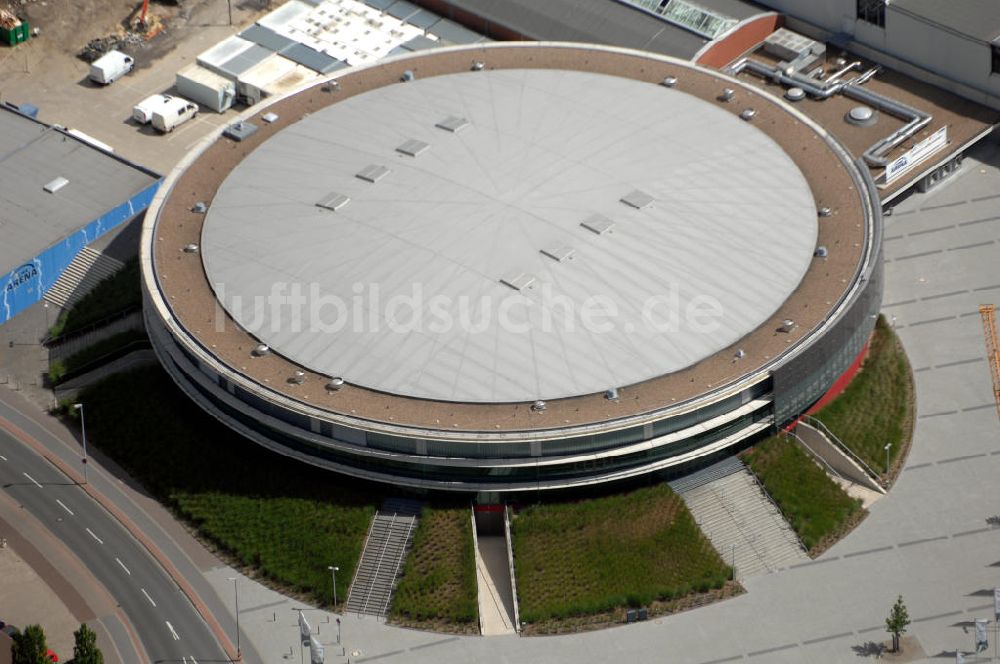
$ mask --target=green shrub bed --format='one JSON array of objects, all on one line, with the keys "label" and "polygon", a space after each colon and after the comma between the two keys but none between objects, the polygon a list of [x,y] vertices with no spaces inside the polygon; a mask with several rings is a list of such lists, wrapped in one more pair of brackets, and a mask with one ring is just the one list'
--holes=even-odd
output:
[{"label": "green shrub bed", "polygon": [[512,524],[512,540],[522,621],[531,622],[600,613],[624,606],[644,606],[658,600],[670,600],[723,587],[732,570],[724,563],[697,526],[682,500],[664,484],[623,494],[574,502],[541,504],[526,508],[517,515]]},{"label": "green shrub bed", "polygon": [[843,535],[862,510],[861,501],[852,498],[813,461],[794,439],[786,437],[772,437],[757,445],[742,456],[780,509],[807,549],[813,552]]},{"label": "green shrub bed", "polygon": [[91,364],[103,359],[102,364],[112,361],[133,350],[144,348],[149,348],[148,338],[144,331],[134,330],[120,333],[100,341],[64,359],[54,360],[50,363],[49,380],[52,385],[56,385],[69,379],[78,372],[87,368]]},{"label": "green shrub bed", "polygon": [[478,611],[476,565],[470,512],[467,508],[425,508],[422,512],[408,557],[392,603],[391,612],[393,618],[411,621],[443,621],[451,623],[470,624],[478,623]]},{"label": "green shrub bed", "polygon": [[881,315],[869,346],[869,352],[859,373],[839,396],[814,416],[821,421],[847,446],[875,471],[887,471],[884,446],[890,442],[890,467],[908,446],[913,423],[914,389],[908,360],[894,332]]},{"label": "green shrub bed", "polygon": [[[183,395],[158,366],[110,377],[77,396],[85,406],[87,432],[91,444],[118,463],[153,494],[196,528],[197,532],[240,563],[280,585],[308,595],[320,604],[332,603],[332,581],[327,566],[338,565],[337,592],[339,601],[345,602],[372,515],[382,498],[365,486],[267,451],[220,424]],[[79,412],[66,407],[67,415],[74,416]]]},{"label": "green shrub bed", "polygon": [[53,337],[69,334],[82,329],[125,310],[140,307],[142,303],[140,279],[140,270],[138,257],[127,261],[120,271],[99,283],[94,289],[79,300],[70,310],[63,312],[48,334]]}]

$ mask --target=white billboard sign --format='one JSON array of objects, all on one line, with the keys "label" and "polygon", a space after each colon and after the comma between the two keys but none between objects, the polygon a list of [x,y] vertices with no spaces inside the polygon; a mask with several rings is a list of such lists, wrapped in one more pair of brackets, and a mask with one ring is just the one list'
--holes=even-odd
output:
[{"label": "white billboard sign", "polygon": [[927,138],[914,145],[910,150],[887,165],[885,171],[885,181],[887,185],[909,170],[928,158],[932,154],[947,145],[947,126],[943,126]]}]

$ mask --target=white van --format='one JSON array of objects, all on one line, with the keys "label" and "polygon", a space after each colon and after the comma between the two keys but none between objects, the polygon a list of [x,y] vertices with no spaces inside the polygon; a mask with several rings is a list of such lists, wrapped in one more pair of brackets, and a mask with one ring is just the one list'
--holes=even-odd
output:
[{"label": "white van", "polygon": [[89,78],[98,84],[107,85],[128,73],[134,68],[134,58],[118,51],[112,50],[93,62],[90,67]]},{"label": "white van", "polygon": [[137,122],[141,124],[147,124],[152,121],[153,112],[163,110],[168,106],[168,102],[174,98],[169,95],[161,94],[155,94],[143,100],[133,107],[132,114],[132,118]]},{"label": "white van", "polygon": [[177,126],[195,117],[198,112],[198,106],[192,102],[179,97],[172,97],[164,106],[153,112],[151,120],[152,126],[161,132],[166,133],[172,132]]}]

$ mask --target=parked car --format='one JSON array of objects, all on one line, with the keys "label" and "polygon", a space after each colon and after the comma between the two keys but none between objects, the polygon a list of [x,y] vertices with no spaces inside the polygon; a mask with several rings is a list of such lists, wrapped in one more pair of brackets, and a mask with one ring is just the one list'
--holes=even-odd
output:
[{"label": "parked car", "polygon": [[93,62],[90,67],[89,78],[98,84],[107,85],[128,73],[134,68],[134,59],[120,51],[112,50]]},{"label": "parked car", "polygon": [[166,108],[173,97],[165,94],[155,94],[146,98],[134,106],[132,112],[132,118],[137,122],[141,124],[146,124],[151,123],[153,112]]},{"label": "parked car", "polygon": [[195,117],[198,112],[198,105],[181,97],[172,97],[164,106],[152,113],[151,122],[153,127],[163,133],[170,133],[179,125]]}]

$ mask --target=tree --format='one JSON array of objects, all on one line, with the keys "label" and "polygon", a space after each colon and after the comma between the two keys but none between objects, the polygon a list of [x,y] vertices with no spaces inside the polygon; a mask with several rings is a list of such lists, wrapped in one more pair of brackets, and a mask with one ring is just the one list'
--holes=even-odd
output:
[{"label": "tree", "polygon": [[891,610],[889,616],[886,620],[886,628],[887,632],[891,633],[893,638],[893,652],[901,652],[900,640],[900,636],[906,632],[907,627],[910,623],[908,612],[903,602],[902,596],[900,595]]},{"label": "tree", "polygon": [[81,624],[80,628],[74,632],[75,643],[73,653],[73,664],[104,664],[103,656],[102,652],[98,649],[96,642],[96,633],[85,624]]},{"label": "tree", "polygon": [[14,634],[12,641],[11,654],[11,664],[50,664],[47,655],[47,647],[44,633],[40,625],[28,625],[23,631]]}]

